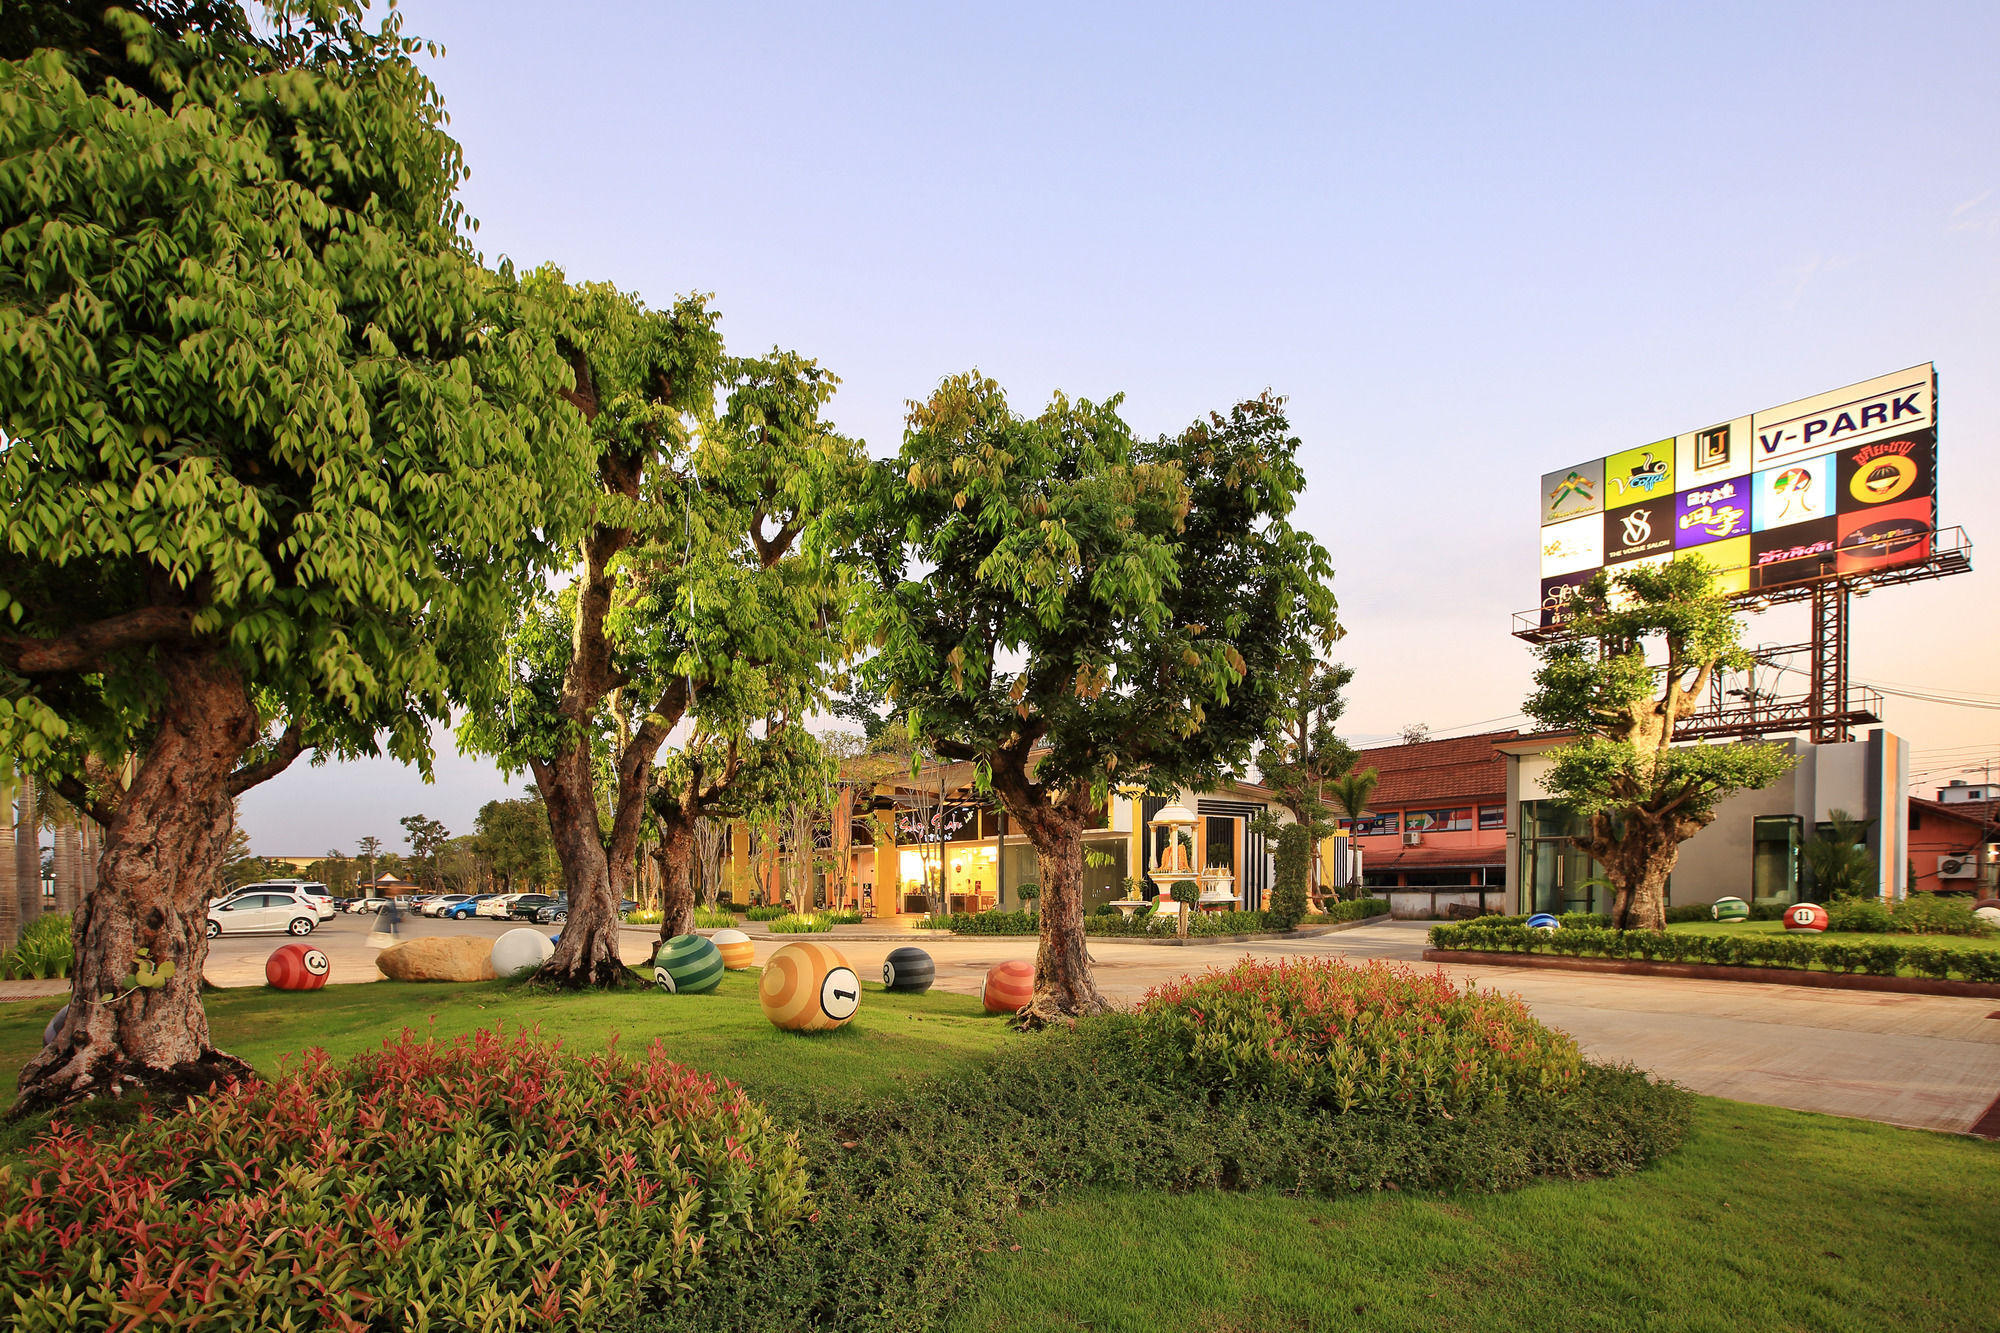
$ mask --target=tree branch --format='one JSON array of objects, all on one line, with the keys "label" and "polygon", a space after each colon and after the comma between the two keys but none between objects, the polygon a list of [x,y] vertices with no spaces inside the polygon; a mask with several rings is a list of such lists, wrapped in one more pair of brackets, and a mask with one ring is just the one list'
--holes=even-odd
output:
[{"label": "tree branch", "polygon": [[190,607],[167,607],[153,606],[113,616],[51,639],[0,634],[0,662],[24,676],[93,669],[105,654],[125,648],[188,640],[194,610]]},{"label": "tree branch", "polygon": [[242,767],[229,777],[227,785],[231,796],[240,795],[251,788],[280,774],[298,757],[302,750],[302,725],[296,721],[290,724],[278,740],[271,753],[262,761]]},{"label": "tree branch", "polygon": [[95,798],[87,784],[74,776],[67,776],[52,781],[50,785],[69,804],[84,813],[101,826],[109,826],[116,811],[116,802],[106,804]]}]

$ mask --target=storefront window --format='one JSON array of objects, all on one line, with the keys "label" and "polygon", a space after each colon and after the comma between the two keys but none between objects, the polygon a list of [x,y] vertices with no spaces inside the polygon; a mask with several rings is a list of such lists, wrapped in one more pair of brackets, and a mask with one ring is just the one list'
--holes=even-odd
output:
[{"label": "storefront window", "polygon": [[1480,806],[1478,812],[1478,829],[1483,830],[1496,830],[1505,828],[1505,806],[1495,805],[1493,806]]},{"label": "storefront window", "polygon": [[1472,828],[1473,812],[1470,808],[1457,809],[1414,810],[1404,812],[1404,830],[1410,832],[1468,831]]},{"label": "storefront window", "polygon": [[1530,801],[1521,805],[1521,859],[1522,909],[1529,912],[1595,912],[1607,910],[1609,896],[1588,882],[1600,872],[1593,858],[1573,847],[1569,838],[1585,832],[1583,821],[1557,801]]}]

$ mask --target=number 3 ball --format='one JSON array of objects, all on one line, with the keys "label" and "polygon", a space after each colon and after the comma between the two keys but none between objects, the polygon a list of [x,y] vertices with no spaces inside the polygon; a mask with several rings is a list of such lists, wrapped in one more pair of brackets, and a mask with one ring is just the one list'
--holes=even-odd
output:
[{"label": "number 3 ball", "polygon": [[1015,960],[998,964],[987,971],[982,998],[986,1012],[994,1014],[1015,1012],[1033,999],[1035,977],[1033,964],[1025,961]]},{"label": "number 3 ball", "polygon": [[326,983],[330,970],[330,961],[325,953],[317,947],[302,943],[289,943],[281,946],[268,957],[266,967],[267,982],[273,987],[286,990],[310,990],[322,988]]},{"label": "number 3 ball", "polygon": [[731,928],[723,928],[715,931],[709,938],[720,952],[726,970],[744,970],[752,966],[754,959],[754,947],[750,936],[743,931]]},{"label": "number 3 ball", "polygon": [[935,981],[935,964],[926,951],[912,946],[904,946],[891,951],[883,964],[883,982],[886,989],[893,992],[920,993],[927,991]]},{"label": "number 3 ball", "polygon": [[766,961],[759,982],[759,1001],[766,1018],[782,1030],[805,1032],[826,1031],[845,1025],[858,1009],[861,993],[859,978],[840,953],[826,944],[804,941],[783,945]]},{"label": "number 3 ball", "polygon": [[695,994],[712,990],[719,984],[726,968],[721,951],[709,940],[695,933],[673,936],[659,950],[655,959],[654,975],[656,983],[666,992]]},{"label": "number 3 ball", "polygon": [[1830,918],[1826,908],[1810,903],[1800,903],[1786,909],[1784,915],[1784,928],[1788,931],[1805,931],[1824,932],[1828,927]]}]

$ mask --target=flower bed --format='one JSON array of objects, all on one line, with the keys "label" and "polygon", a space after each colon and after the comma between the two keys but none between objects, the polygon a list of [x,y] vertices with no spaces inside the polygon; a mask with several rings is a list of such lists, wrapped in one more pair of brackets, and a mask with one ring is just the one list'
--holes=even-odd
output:
[{"label": "flower bed", "polygon": [[1476,922],[1432,926],[1429,937],[1431,947],[1439,950],[1596,957],[1731,967],[1819,970],[1889,977],[1905,972],[1928,979],[2000,984],[2000,952],[1881,940],[1851,942],[1819,938],[1806,934],[1740,936],[1573,927],[1544,932],[1517,925]]},{"label": "flower bed", "polygon": [[564,1055],[552,1044],[482,1031],[445,1046],[407,1033],[375,1052],[336,1064],[316,1050],[269,1082],[232,1086],[178,1114],[146,1118],[123,1135],[98,1137],[60,1123],[0,1175],[0,1304],[19,1333],[91,1328],[274,1327],[377,1328],[627,1327],[643,1311],[662,1309],[714,1264],[772,1253],[809,1218],[805,1176],[794,1142],[736,1088],[666,1060],[657,1046],[643,1061]]}]

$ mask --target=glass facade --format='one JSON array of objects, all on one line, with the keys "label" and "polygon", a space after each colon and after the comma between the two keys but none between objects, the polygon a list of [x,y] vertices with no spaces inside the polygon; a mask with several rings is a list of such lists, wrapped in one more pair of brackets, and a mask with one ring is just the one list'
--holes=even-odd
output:
[{"label": "glass facade", "polygon": [[1544,800],[1521,803],[1520,837],[1522,910],[1531,913],[1597,912],[1607,910],[1608,898],[1599,887],[1586,882],[1600,872],[1593,858],[1575,848],[1568,839],[1586,833],[1587,825],[1559,802]]},{"label": "glass facade", "polygon": [[1800,849],[1803,838],[1803,820],[1797,815],[1756,816],[1753,827],[1752,895],[1755,903],[1788,903],[1797,902],[1800,884]]}]

